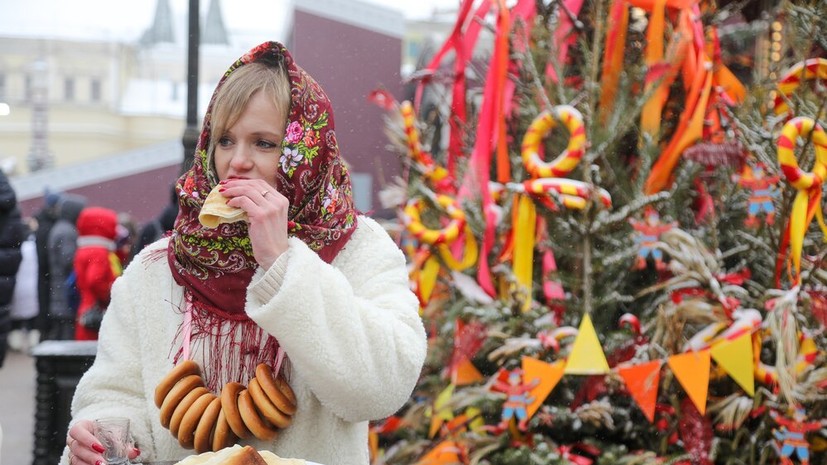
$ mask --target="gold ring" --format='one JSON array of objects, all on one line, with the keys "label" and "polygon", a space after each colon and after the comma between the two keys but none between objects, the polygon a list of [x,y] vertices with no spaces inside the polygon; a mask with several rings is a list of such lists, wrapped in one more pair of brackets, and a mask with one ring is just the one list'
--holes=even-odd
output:
[{"label": "gold ring", "polygon": [[266,197],[266,195],[270,192],[267,190],[265,190],[261,192],[262,197]]}]

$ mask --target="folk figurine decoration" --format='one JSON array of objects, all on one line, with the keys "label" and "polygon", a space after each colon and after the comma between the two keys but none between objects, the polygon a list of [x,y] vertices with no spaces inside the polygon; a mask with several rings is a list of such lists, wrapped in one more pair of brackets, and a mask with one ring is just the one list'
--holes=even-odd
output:
[{"label": "folk figurine decoration", "polygon": [[801,465],[809,465],[809,443],[806,438],[807,432],[816,431],[823,427],[827,427],[827,419],[816,421],[806,421],[807,417],[806,411],[802,406],[798,405],[793,408],[793,414],[792,418],[787,418],[782,416],[775,410],[770,410],[770,415],[781,428],[773,429],[773,434],[777,441],[774,445],[776,452],[781,460],[781,465],[793,465],[792,456],[796,455]]},{"label": "folk figurine decoration", "polygon": [[534,398],[529,395],[531,390],[538,384],[539,380],[535,379],[527,383],[524,382],[522,369],[517,368],[507,372],[504,381],[501,372],[498,376],[498,379],[492,387],[493,390],[505,393],[507,397],[503,405],[503,410],[500,424],[497,427],[505,430],[512,419],[518,420],[517,425],[519,430],[524,431],[527,429],[528,418],[528,406],[533,402]]},{"label": "folk figurine decoration", "polygon": [[634,230],[634,241],[638,249],[637,256],[634,267],[636,269],[644,269],[647,265],[647,259],[650,255],[653,259],[657,270],[664,270],[666,265],[663,259],[663,252],[655,246],[662,234],[672,229],[676,225],[674,222],[665,224],[661,222],[659,213],[653,207],[646,207],[643,220],[630,219],[629,221]]},{"label": "folk figurine decoration", "polygon": [[748,214],[744,223],[747,227],[754,228],[759,226],[758,214],[763,212],[765,215],[765,221],[768,226],[774,224],[776,211],[772,200],[778,195],[777,184],[780,179],[779,175],[770,175],[766,173],[765,166],[760,163],[753,167],[745,166],[742,174],[733,176],[733,180],[742,187],[750,191],[748,202]]}]

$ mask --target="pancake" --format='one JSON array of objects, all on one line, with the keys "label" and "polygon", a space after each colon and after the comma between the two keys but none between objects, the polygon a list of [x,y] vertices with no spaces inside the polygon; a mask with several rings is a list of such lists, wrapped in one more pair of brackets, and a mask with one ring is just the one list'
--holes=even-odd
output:
[{"label": "pancake", "polygon": [[226,223],[231,223],[241,221],[247,221],[248,217],[245,211],[239,208],[234,207],[227,205],[228,198],[224,197],[219,191],[222,185],[217,185],[208,195],[201,208],[199,215],[199,222],[204,226],[210,228],[216,228],[219,224]]}]

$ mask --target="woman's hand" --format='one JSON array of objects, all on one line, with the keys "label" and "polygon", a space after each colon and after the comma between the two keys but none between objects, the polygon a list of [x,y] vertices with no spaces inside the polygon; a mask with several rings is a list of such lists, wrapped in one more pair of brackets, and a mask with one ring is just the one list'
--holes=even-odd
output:
[{"label": "woman's hand", "polygon": [[225,197],[229,198],[228,205],[243,209],[247,214],[249,221],[249,235],[251,240],[254,257],[257,263],[266,270],[273,264],[278,257],[288,249],[288,213],[289,201],[273,187],[263,180],[257,179],[242,179],[232,178],[220,182],[222,186],[220,191]]},{"label": "woman's hand", "polygon": [[[106,462],[103,456],[104,447],[94,435],[94,423],[90,420],[79,420],[70,429],[67,436],[68,456],[69,465],[104,465]],[[140,450],[134,446],[129,454],[129,460],[137,458],[140,454]]]}]

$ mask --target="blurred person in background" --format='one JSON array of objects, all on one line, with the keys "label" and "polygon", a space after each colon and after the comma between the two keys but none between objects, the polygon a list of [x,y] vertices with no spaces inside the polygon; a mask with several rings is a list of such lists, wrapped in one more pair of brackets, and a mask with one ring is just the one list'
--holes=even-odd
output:
[{"label": "blurred person in background", "polygon": [[115,240],[115,252],[120,262],[122,268],[126,267],[133,257],[132,253],[138,232],[136,223],[130,214],[121,211],[117,216],[118,223]]},{"label": "blurred person in background", "polygon": [[16,276],[22,260],[21,246],[26,236],[26,227],[22,219],[18,205],[16,194],[5,173],[0,170],[0,368],[3,364],[7,351],[7,340],[11,327],[11,304],[16,282]]},{"label": "blurred person in background", "polygon": [[72,296],[66,282],[73,270],[78,234],[76,224],[78,217],[86,204],[86,198],[75,194],[66,193],[62,195],[58,202],[58,219],[49,234],[48,241],[48,248],[51,297],[49,307],[49,333],[44,337],[53,340],[70,340],[75,337],[74,324],[76,316],[76,309],[71,301]]},{"label": "blurred person in background", "polygon": [[37,330],[35,326],[37,317],[39,313],[38,296],[38,259],[34,232],[35,222],[32,218],[31,224],[27,225],[28,232],[26,240],[21,245],[22,260],[16,276],[16,282],[11,305],[12,328],[8,340],[9,348],[16,351],[27,352],[37,343],[38,336],[34,338],[30,337],[30,333]]},{"label": "blurred person in background", "polygon": [[121,274],[121,260],[117,254],[116,241],[118,230],[122,228],[118,221],[118,214],[113,210],[101,207],[86,207],[81,212],[77,221],[77,249],[74,256],[74,269],[76,277],[76,284],[80,297],[75,328],[75,340],[96,340],[98,336],[98,328],[87,328],[82,323],[82,316],[96,306],[104,310],[109,304],[111,287],[117,276]]},{"label": "blurred person in background", "polygon": [[168,203],[156,217],[143,224],[133,245],[132,252],[133,256],[138,254],[143,248],[164,236],[168,232],[172,230],[179,210],[178,203],[178,199],[173,185],[171,189],[171,196]]},{"label": "blurred person in background", "polygon": [[49,333],[49,313],[51,298],[51,282],[49,268],[48,239],[51,231],[58,218],[58,203],[61,193],[47,190],[44,196],[44,204],[34,217],[36,222],[35,237],[38,262],[38,279],[37,283],[39,311],[34,323],[34,327],[29,333],[29,345],[33,347],[37,344],[42,336]]}]

